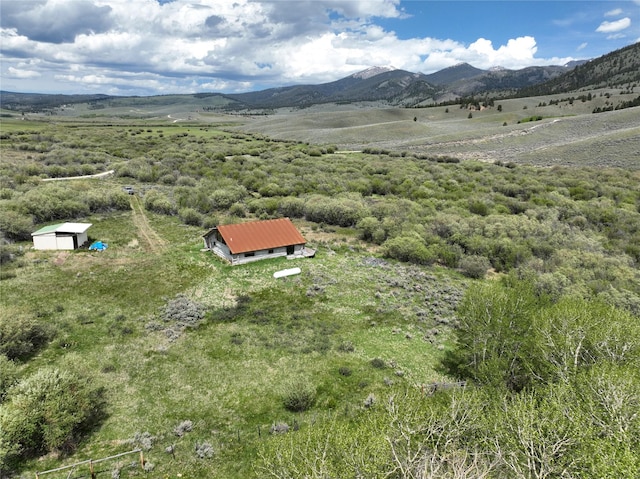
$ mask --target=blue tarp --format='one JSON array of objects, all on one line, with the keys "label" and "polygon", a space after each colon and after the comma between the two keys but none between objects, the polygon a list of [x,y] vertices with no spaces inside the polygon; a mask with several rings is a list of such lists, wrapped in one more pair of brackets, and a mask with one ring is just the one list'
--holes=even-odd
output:
[{"label": "blue tarp", "polygon": [[95,241],[89,248],[89,250],[94,251],[104,251],[108,246],[107,244],[102,242],[103,241]]}]

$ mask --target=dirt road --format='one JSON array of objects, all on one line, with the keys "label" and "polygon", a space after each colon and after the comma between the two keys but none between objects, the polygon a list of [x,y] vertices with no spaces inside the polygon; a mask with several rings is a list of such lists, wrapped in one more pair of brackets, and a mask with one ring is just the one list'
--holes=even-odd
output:
[{"label": "dirt road", "polygon": [[149,222],[143,207],[138,197],[134,195],[131,198],[130,203],[133,213],[132,219],[138,231],[139,239],[144,250],[153,253],[160,253],[166,249],[167,243],[157,233],[151,226]]}]

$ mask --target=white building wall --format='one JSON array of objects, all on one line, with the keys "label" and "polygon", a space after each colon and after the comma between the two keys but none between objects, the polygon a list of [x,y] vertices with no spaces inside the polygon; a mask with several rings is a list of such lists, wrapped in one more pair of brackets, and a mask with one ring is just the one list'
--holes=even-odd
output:
[{"label": "white building wall", "polygon": [[[74,235],[57,235],[54,233],[41,235],[33,236],[34,249],[39,250],[74,250]],[[89,240],[86,231],[85,233],[77,234],[77,243],[79,247],[84,244]]]},{"label": "white building wall", "polygon": [[228,261],[232,261],[232,256],[228,247],[224,244],[216,241],[211,247],[211,250],[217,255]]},{"label": "white building wall", "polygon": [[262,250],[254,252],[253,255],[245,253],[241,254],[233,255],[231,261],[233,265],[242,264],[265,259],[270,258],[282,257],[287,255],[287,251],[286,246],[282,248],[275,248],[271,250]]},{"label": "white building wall", "polygon": [[[56,239],[57,245],[57,249],[62,250],[73,250],[74,248],[74,238],[73,234],[68,236],[57,236]],[[80,244],[79,242],[78,245]]]},{"label": "white building wall", "polygon": [[55,233],[50,234],[34,236],[33,237],[34,248],[37,250],[54,250],[58,249],[57,244]]}]

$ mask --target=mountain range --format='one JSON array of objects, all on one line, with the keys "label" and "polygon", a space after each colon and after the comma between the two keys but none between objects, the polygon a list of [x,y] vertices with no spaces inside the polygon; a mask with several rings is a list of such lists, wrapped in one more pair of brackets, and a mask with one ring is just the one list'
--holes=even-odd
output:
[{"label": "mountain range", "polygon": [[383,102],[397,106],[416,106],[421,104],[436,103],[472,95],[493,93],[499,96],[513,95],[518,89],[538,84],[562,75],[572,70],[576,65],[530,67],[520,70],[510,70],[499,68],[484,71],[466,63],[462,63],[428,75],[384,67],[373,67],[333,82],[316,85],[298,85],[245,93],[224,95],[230,102],[227,108],[263,108],[302,107],[324,103]]},{"label": "mountain range", "polygon": [[[163,98],[174,103],[178,97],[201,100],[204,109],[248,110],[293,107],[308,107],[315,104],[373,102],[384,105],[412,107],[455,101],[462,97],[477,96],[499,98],[553,94],[588,88],[625,85],[640,81],[640,43],[636,43],[593,60],[560,65],[527,67],[523,69],[513,70],[498,67],[487,70],[478,69],[466,63],[459,64],[431,74],[416,73],[385,66],[373,67],[332,82],[314,85],[296,85],[236,94],[204,93],[189,95],[172,95],[164,97],[147,97],[156,106]],[[114,97],[105,95],[53,95],[16,93],[0,91],[0,102],[5,109],[30,111],[55,107],[64,104],[90,102],[99,106],[101,102],[111,101],[126,102],[127,97]],[[128,97],[138,104],[145,101],[143,97]]]}]

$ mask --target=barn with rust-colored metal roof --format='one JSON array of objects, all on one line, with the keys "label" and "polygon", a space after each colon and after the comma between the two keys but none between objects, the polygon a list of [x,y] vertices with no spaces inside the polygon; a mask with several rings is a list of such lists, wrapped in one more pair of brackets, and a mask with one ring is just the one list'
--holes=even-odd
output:
[{"label": "barn with rust-colored metal roof", "polygon": [[290,258],[312,256],[314,252],[305,247],[306,241],[289,218],[275,219],[217,226],[213,228],[203,235],[205,249],[211,250],[216,254],[230,262],[234,265],[269,258],[285,256]]}]

